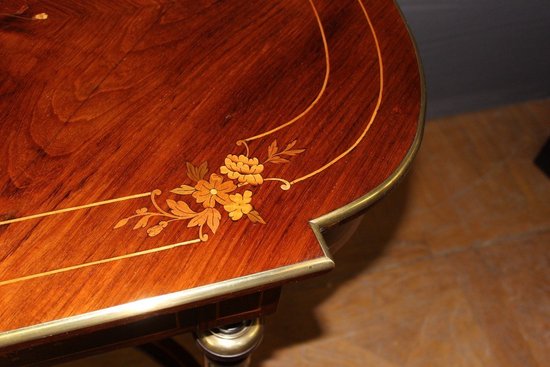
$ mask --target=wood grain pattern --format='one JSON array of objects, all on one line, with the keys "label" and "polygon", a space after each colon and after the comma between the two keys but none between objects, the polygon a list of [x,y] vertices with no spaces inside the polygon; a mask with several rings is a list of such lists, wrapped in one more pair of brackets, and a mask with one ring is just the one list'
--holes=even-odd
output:
[{"label": "wood grain pattern", "polygon": [[[422,146],[409,174],[402,183],[378,204],[366,212],[359,230],[335,257],[337,268],[328,274],[284,287],[277,313],[266,318],[266,334],[259,348],[254,352],[252,365],[264,367],[330,367],[335,366],[432,367],[541,367],[550,365],[549,313],[550,309],[550,259],[548,249],[550,242],[550,180],[531,162],[550,133],[550,99],[427,122]],[[67,367],[123,366],[158,367],[152,362],[130,348],[61,365]],[[177,339],[200,360],[201,356],[191,335],[183,335]]]},{"label": "wood grain pattern", "polygon": [[[307,221],[343,206],[374,189],[394,172],[409,150],[418,130],[421,94],[420,77],[412,43],[393,2],[350,0],[343,2],[292,0],[269,2],[182,1],[176,2],[140,0],[115,2],[28,1],[22,5],[20,17],[0,16],[0,127],[4,140],[0,148],[0,330],[5,332],[152,297],[237,278],[325,256]],[[203,218],[211,230],[207,241],[196,241],[197,235],[181,220],[156,233],[115,227],[120,220],[151,204],[147,193],[156,193],[161,204],[179,200],[170,190],[189,184],[187,161],[197,168],[206,160],[213,167],[221,167],[228,154],[242,154],[251,159],[269,152],[274,139],[281,143],[299,140],[297,147],[305,149],[288,164],[273,165],[269,175],[293,180],[290,190],[281,190],[279,182],[264,182],[255,188],[253,204],[266,224],[235,220],[226,213]],[[235,142],[272,130],[271,136],[247,142],[246,152]],[[194,211],[215,210],[195,198],[185,202]],[[273,130],[298,116],[299,120],[279,130]],[[34,15],[44,13],[48,19],[30,20]],[[31,216],[51,212],[57,213],[40,217]],[[0,8],[2,15],[14,10]],[[297,180],[321,169],[317,174]]]}]

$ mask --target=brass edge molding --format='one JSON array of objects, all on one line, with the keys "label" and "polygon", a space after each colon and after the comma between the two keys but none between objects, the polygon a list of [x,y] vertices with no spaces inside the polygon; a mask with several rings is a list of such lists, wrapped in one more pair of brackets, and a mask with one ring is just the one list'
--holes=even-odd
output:
[{"label": "brass edge molding", "polygon": [[318,241],[322,251],[325,256],[326,257],[332,261],[334,261],[330,250],[323,235],[322,231],[322,227],[312,221],[309,222],[309,223]]},{"label": "brass edge molding", "polygon": [[365,210],[379,200],[395,186],[405,175],[410,167],[412,162],[418,151],[422,140],[425,122],[426,100],[426,96],[425,77],[420,56],[418,50],[417,44],[408,24],[397,2],[394,0],[394,5],[398,11],[409,35],[416,57],[420,79],[420,91],[421,97],[419,114],[416,134],[407,153],[399,165],[389,177],[385,179],[382,183],[366,194],[346,205],[314,219],[309,222],[315,234],[320,241],[324,252],[326,247],[322,234],[323,229],[334,225]]},{"label": "brass edge molding", "polygon": [[[310,224],[314,230],[321,232],[323,228],[330,227],[346,219],[362,212],[372,205],[381,198],[395,186],[404,176],[407,172],[420,146],[423,134],[424,124],[419,122],[419,128],[408,152],[396,170],[384,181],[378,186],[368,193],[363,196],[340,208],[314,219],[310,220]],[[422,111],[421,115],[423,120],[424,113]]]},{"label": "brass edge molding", "polygon": [[300,277],[328,271],[334,268],[334,262],[328,257],[321,257],[315,259],[240,277],[164,295],[140,300],[76,316],[69,317],[36,325],[5,332],[0,332],[0,348],[59,334],[78,330],[153,312],[211,299],[215,297],[229,294],[269,285],[281,284]]}]

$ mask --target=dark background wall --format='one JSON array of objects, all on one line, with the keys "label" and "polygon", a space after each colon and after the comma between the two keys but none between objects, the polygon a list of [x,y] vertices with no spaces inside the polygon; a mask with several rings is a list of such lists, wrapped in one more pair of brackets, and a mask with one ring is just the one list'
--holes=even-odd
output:
[{"label": "dark background wall", "polygon": [[525,100],[550,96],[550,0],[397,0],[416,38],[426,77],[428,100],[428,117],[435,117]]}]

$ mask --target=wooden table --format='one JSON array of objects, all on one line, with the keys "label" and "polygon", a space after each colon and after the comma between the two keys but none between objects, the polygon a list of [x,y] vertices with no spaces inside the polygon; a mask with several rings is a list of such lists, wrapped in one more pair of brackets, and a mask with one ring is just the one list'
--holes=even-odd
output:
[{"label": "wooden table", "polygon": [[387,0],[172,1],[164,0],[90,1],[36,0],[0,2],[0,355],[0,365],[76,356],[111,346],[141,342],[183,331],[247,319],[274,312],[281,284],[331,270],[334,265],[322,231],[358,215],[387,191],[403,176],[420,144],[424,113],[423,85],[413,44],[395,3]]}]

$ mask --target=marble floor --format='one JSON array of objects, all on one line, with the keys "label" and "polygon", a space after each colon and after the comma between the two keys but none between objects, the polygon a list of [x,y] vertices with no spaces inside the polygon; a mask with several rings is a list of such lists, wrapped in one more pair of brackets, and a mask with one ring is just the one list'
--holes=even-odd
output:
[{"label": "marble floor", "polygon": [[[427,366],[458,367],[493,366],[542,367],[550,364],[550,180],[531,162],[550,135],[550,99],[519,104],[427,122],[423,144],[407,179],[366,214],[358,231],[335,256],[336,270],[324,276],[288,286],[284,289],[278,312],[266,320],[266,336],[254,356],[253,366],[271,367],[286,366]],[[110,366],[157,366],[154,362],[132,348],[62,364],[65,367]],[[177,339],[199,357],[189,335]]]}]

